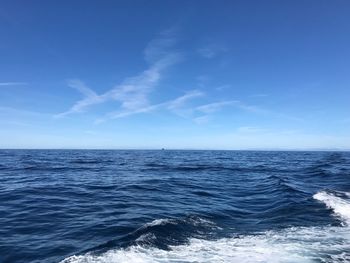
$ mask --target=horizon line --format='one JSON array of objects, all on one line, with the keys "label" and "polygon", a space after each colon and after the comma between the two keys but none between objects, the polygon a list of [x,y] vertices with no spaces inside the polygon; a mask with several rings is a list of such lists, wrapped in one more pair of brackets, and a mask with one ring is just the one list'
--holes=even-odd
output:
[{"label": "horizon line", "polygon": [[0,146],[0,151],[5,150],[68,150],[66,151],[72,150],[76,150],[87,151],[91,150],[104,151],[268,151],[283,152],[287,151],[296,152],[300,151],[309,152],[350,152],[350,149],[328,148],[311,148],[307,149],[303,148],[263,148],[229,149],[222,149],[200,148],[1,148]]}]

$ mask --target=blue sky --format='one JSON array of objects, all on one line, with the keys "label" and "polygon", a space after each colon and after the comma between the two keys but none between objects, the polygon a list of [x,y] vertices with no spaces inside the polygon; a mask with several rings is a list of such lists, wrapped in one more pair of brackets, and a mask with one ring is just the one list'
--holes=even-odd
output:
[{"label": "blue sky", "polygon": [[22,1],[13,0],[0,2],[0,148],[120,148],[229,149],[350,149],[350,1],[333,1],[312,0],[306,1],[141,1]]}]

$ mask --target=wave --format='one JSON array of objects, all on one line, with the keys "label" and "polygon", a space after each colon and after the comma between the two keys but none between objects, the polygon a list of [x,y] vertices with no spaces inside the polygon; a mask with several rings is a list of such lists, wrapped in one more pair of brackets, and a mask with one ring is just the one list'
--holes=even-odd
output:
[{"label": "wave", "polygon": [[[249,263],[251,262],[270,263],[287,263],[298,262],[303,263],[310,262],[350,262],[350,208],[349,193],[341,192],[322,191],[315,194],[313,198],[323,203],[337,215],[345,224],[341,227],[332,226],[320,227],[292,227],[277,231],[269,231],[253,234],[255,235],[241,235],[228,238],[223,238],[216,240],[207,240],[195,238],[190,238],[186,244],[171,246],[167,250],[149,246],[134,245],[124,249],[112,249],[101,254],[90,252],[84,255],[75,255],[63,260],[61,263],[99,263],[116,262],[120,263],[129,262],[147,263],[154,262],[235,262]],[[178,223],[176,219],[158,219],[144,225],[141,229],[158,226],[167,226]],[[142,240],[151,238],[155,238],[154,234],[148,233],[140,237]],[[203,221],[197,218],[195,222],[202,223],[210,223],[210,221]]]},{"label": "wave", "polygon": [[318,200],[326,204],[327,207],[333,210],[335,214],[343,219],[343,223],[349,225],[350,225],[350,201],[345,198],[349,197],[349,193],[343,192],[332,192],[322,191],[317,193],[313,196],[315,198],[314,199]]},{"label": "wave", "polygon": [[138,230],[151,228],[152,227],[158,226],[181,225],[190,225],[198,227],[200,226],[203,227],[208,227],[217,228],[217,227],[214,222],[204,218],[196,216],[189,216],[184,219],[171,219],[167,218],[161,219],[156,219],[149,223],[144,224],[143,226],[138,229]]},{"label": "wave", "polygon": [[126,249],[112,250],[100,255],[89,254],[78,256],[73,256],[62,261],[62,263],[97,263],[118,262],[122,263],[131,262],[138,262],[142,263],[155,262],[242,262],[248,263],[253,262],[285,263],[300,262],[317,262],[318,257],[323,254],[328,256],[324,262],[345,262],[350,259],[350,250],[349,245],[350,235],[349,231],[338,232],[340,231],[334,227],[329,229],[315,228],[292,228],[279,232],[274,231],[268,232],[258,235],[250,235],[233,238],[226,238],[214,241],[197,239],[190,239],[187,245],[174,246],[169,250],[164,250],[150,247],[134,246]]},{"label": "wave", "polygon": [[207,171],[218,172],[218,171],[222,172],[226,171],[231,172],[260,172],[258,173],[267,172],[281,172],[279,173],[287,172],[287,170],[274,168],[263,165],[247,166],[248,167],[242,166],[231,166],[216,164],[217,165],[209,164],[211,165],[206,164],[202,164],[190,165],[179,164],[175,165],[171,164],[148,163],[144,165],[147,168],[142,168],[141,171],[166,171],[171,172],[169,171],[176,172],[203,172]]},{"label": "wave", "polygon": [[179,219],[171,218],[157,219],[145,224],[125,237],[127,243],[132,246],[133,245],[141,246],[148,245],[155,246],[162,249],[167,250],[172,246],[184,244],[188,242],[188,237],[202,238],[207,237],[216,230],[221,230],[221,228],[211,221],[195,215],[191,215],[184,218],[177,218]]}]

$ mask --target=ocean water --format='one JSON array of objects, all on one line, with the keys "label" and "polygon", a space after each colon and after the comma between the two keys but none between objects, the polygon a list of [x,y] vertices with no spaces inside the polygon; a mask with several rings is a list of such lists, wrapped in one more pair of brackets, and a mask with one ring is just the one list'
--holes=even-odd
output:
[{"label": "ocean water", "polygon": [[64,263],[87,262],[177,262],[270,262],[350,262],[350,152],[283,152],[241,151],[169,151],[35,150],[0,150],[0,262],[59,262]]}]

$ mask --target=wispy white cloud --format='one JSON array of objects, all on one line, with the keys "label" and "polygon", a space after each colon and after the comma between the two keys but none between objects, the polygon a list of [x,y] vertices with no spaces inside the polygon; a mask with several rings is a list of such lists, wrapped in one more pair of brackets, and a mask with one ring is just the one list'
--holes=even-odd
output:
[{"label": "wispy white cloud", "polygon": [[191,100],[191,99],[199,97],[204,96],[204,94],[202,91],[198,90],[193,90],[186,93],[186,94],[177,98],[173,100],[168,102],[168,109],[172,110],[176,110],[183,107],[187,101]]},{"label": "wispy white cloud", "polygon": [[68,111],[55,115],[55,117],[63,117],[70,114],[82,112],[89,107],[95,104],[98,104],[104,102],[104,100],[103,96],[101,96],[97,95],[94,91],[86,86],[82,81],[78,80],[71,80],[69,81],[68,82],[68,86],[75,89],[85,96],[84,97],[84,98],[76,102]]},{"label": "wispy white cloud", "polygon": [[[123,118],[138,114],[151,112],[162,109],[167,110],[179,116],[184,118],[188,118],[192,119],[195,123],[200,124],[207,123],[210,119],[212,114],[223,109],[225,107],[234,107],[238,109],[253,113],[258,113],[260,114],[269,112],[265,110],[253,105],[249,105],[237,100],[233,100],[216,102],[205,104],[198,106],[193,107],[188,105],[191,100],[205,96],[205,93],[199,90],[190,90],[183,95],[171,100],[163,102],[157,104],[147,105],[143,107],[131,108],[127,108],[121,109],[117,111],[108,113],[104,117],[97,120],[94,122],[97,124],[107,121],[109,119],[116,119]],[[205,115],[198,116],[199,112]]]},{"label": "wispy white cloud", "polygon": [[201,105],[196,108],[196,110],[205,113],[212,113],[220,110],[224,107],[230,106],[233,107],[238,108],[238,109],[253,113],[267,113],[267,111],[257,106],[244,103],[238,100],[230,100],[226,101],[223,101],[217,102]]},{"label": "wispy white cloud", "polygon": [[96,120],[95,124],[101,123],[109,119],[117,119],[126,117],[137,114],[151,112],[160,109],[165,109],[170,111],[176,114],[184,117],[184,113],[187,109],[184,108],[187,102],[195,98],[199,97],[204,96],[204,93],[198,90],[191,90],[183,95],[172,100],[167,101],[160,103],[151,105],[147,105],[143,107],[131,108],[127,108],[114,112],[109,113],[103,118]]},{"label": "wispy white cloud", "polygon": [[240,101],[234,101],[234,106],[238,108],[239,109],[243,110],[247,112],[259,114],[268,114],[269,112],[269,111],[258,106],[254,105],[247,104]]},{"label": "wispy white cloud", "polygon": [[24,82],[0,82],[0,86],[19,86],[28,85],[28,83]]},{"label": "wispy white cloud", "polygon": [[210,116],[208,115],[202,115],[204,116],[200,116],[193,119],[193,121],[197,124],[204,124],[209,122],[210,118]]},{"label": "wispy white cloud", "polygon": [[84,95],[84,98],[78,101],[68,110],[62,113],[55,115],[55,117],[62,117],[74,113],[78,113],[84,111],[90,106],[103,103],[107,101],[116,101],[120,103],[120,108],[126,112],[141,111],[149,106],[148,94],[149,94],[159,82],[165,69],[166,69],[178,62],[181,58],[181,54],[168,49],[175,43],[175,37],[171,35],[171,32],[165,32],[160,35],[160,37],[151,41],[146,48],[144,52],[145,60],[150,64],[148,69],[135,76],[128,78],[121,83],[105,93],[99,95],[89,88],[82,82],[78,80],[72,80],[68,82],[69,86],[77,90]]},{"label": "wispy white cloud", "polygon": [[84,95],[88,98],[95,98],[99,96],[92,90],[85,85],[82,81],[78,80],[71,80],[68,82],[68,86],[75,89]]},{"label": "wispy white cloud", "polygon": [[[234,107],[248,112],[257,113],[264,113],[266,111],[256,106],[247,104],[237,100],[231,100],[208,103],[204,105],[194,106],[190,101],[205,95],[201,90],[190,90],[183,95],[168,101],[161,102],[156,104],[150,102],[149,95],[159,83],[163,76],[165,70],[181,60],[182,56],[179,52],[173,50],[176,42],[173,30],[169,30],[163,32],[156,38],[149,42],[144,51],[144,58],[150,66],[137,75],[127,78],[119,84],[104,93],[99,94],[78,79],[68,81],[68,86],[76,90],[82,94],[83,98],[74,103],[72,107],[66,111],[55,115],[55,117],[63,117],[71,114],[84,112],[94,105],[102,104],[109,101],[117,102],[116,110],[105,114],[104,116],[96,120],[95,123],[100,123],[110,119],[116,119],[123,118],[137,114],[148,113],[160,109],[166,110],[185,118],[190,118],[196,123],[206,123],[210,118],[210,114],[220,110],[225,107]],[[218,52],[228,51],[225,47],[216,45],[209,45],[206,50],[202,49],[200,52],[209,58]],[[201,82],[205,78],[202,75]],[[226,86],[221,88],[228,88]]]},{"label": "wispy white cloud", "polygon": [[150,68],[146,70],[139,75],[135,77],[127,79],[125,82],[117,86],[110,91],[102,95],[106,99],[110,98],[121,103],[121,107],[124,109],[133,110],[144,107],[149,105],[148,96],[149,94],[159,82],[162,76],[163,71],[172,65],[178,62],[180,58],[178,54],[169,54],[164,57],[153,63]]},{"label": "wispy white cloud", "polygon": [[222,91],[230,89],[232,86],[228,84],[224,84],[224,85],[219,86],[215,88],[217,91]]},{"label": "wispy white cloud", "polygon": [[194,108],[189,106],[188,103],[189,101],[198,98],[205,96],[204,92],[198,90],[187,91],[184,95],[177,98],[171,101],[167,102],[166,108],[172,112],[173,113],[181,117],[186,118],[190,118],[192,117],[194,112]]},{"label": "wispy white cloud", "polygon": [[217,57],[220,54],[228,51],[229,50],[226,46],[218,44],[211,44],[207,45],[198,49],[197,51],[199,54],[200,55],[205,58],[210,59]]},{"label": "wispy white cloud", "polygon": [[164,104],[165,103],[161,103],[159,104],[151,105],[134,109],[124,110],[107,113],[103,118],[100,118],[95,121],[95,124],[98,124],[106,121],[109,119],[118,119],[123,118],[137,114],[143,113],[147,113],[158,109],[162,107]]},{"label": "wispy white cloud", "polygon": [[173,48],[176,43],[176,38],[174,37],[176,33],[176,31],[174,28],[170,28],[170,29],[162,31],[159,35],[159,36],[150,41],[146,46],[145,50],[144,51],[144,57],[147,62],[151,63],[159,60],[169,55],[170,49],[173,54]]},{"label": "wispy white cloud", "polygon": [[194,110],[195,111],[205,115],[193,118],[193,121],[198,124],[208,123],[214,113],[223,110],[223,108],[227,107],[231,107],[247,112],[255,114],[264,115],[268,115],[270,112],[257,106],[244,103],[238,100],[228,100],[224,101],[220,101],[201,105],[197,106]]},{"label": "wispy white cloud", "polygon": [[233,100],[231,101],[224,101],[211,103],[203,105],[197,107],[196,110],[205,113],[212,113],[217,111],[221,109],[226,106],[233,105],[239,101],[235,101]]}]

